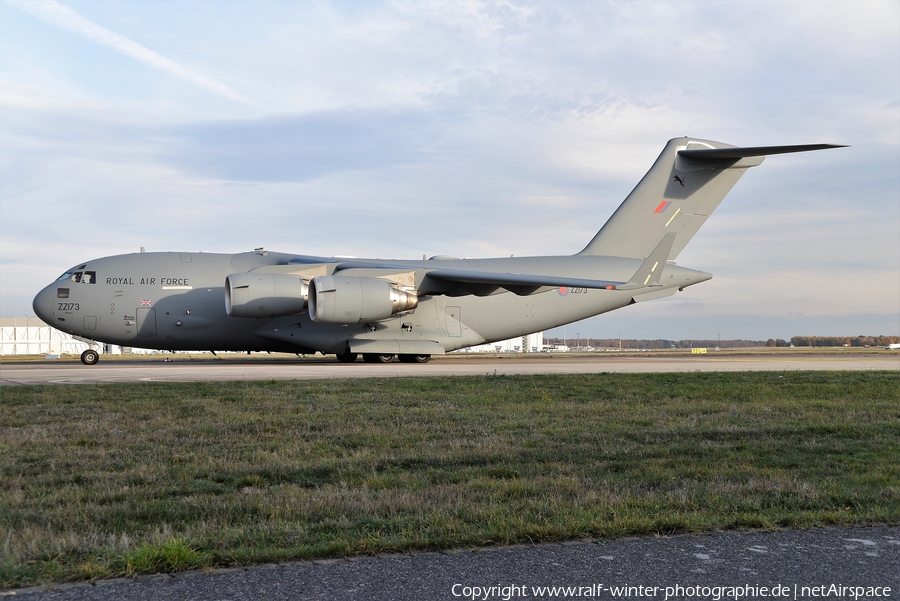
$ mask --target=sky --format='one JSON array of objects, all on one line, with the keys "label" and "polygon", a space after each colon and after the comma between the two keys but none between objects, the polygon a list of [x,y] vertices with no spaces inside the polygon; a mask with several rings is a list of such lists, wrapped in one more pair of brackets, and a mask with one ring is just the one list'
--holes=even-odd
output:
[{"label": "sky", "polygon": [[0,316],[32,315],[31,298],[67,268],[91,258],[139,251],[243,252],[258,247],[289,253],[390,258],[568,255],[581,250],[649,168],[669,138],[687,135],[743,146],[819,143],[848,144],[850,148],[771,157],[747,173],[678,258],[679,265],[710,272],[715,278],[672,297],[646,302],[546,333],[597,338],[762,339],[808,335],[900,335],[900,4],[894,0],[846,2],[808,1],[555,2],[477,1],[300,2],[0,0]]}]

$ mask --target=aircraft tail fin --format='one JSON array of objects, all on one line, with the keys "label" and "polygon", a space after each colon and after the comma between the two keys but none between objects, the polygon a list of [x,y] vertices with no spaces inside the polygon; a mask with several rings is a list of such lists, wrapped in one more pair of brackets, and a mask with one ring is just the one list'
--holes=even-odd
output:
[{"label": "aircraft tail fin", "polygon": [[592,240],[579,254],[647,258],[665,236],[675,234],[667,258],[674,260],[748,168],[761,164],[766,155],[808,151],[841,147],[837,145],[826,144],[740,148],[713,141],[690,138],[677,138],[669,141],[652,167]]}]

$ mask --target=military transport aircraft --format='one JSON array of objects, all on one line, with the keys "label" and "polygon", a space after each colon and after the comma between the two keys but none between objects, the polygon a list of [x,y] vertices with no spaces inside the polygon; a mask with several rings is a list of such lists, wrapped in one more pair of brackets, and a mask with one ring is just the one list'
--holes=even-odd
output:
[{"label": "military transport aircraft", "polygon": [[[717,142],[690,138],[671,139],[652,167],[585,248],[573,256],[555,256],[463,259],[439,256],[426,260],[353,259],[289,254],[259,250],[235,254],[179,252],[137,253],[90,260],[73,266],[34,298],[34,313],[55,328],[90,341],[161,350],[264,351],[335,354],[341,362],[355,361],[360,354],[368,362],[390,362],[396,354],[402,362],[426,362],[432,355],[548,329],[650,299],[664,297],[711,278],[710,274],[673,264],[677,256],[742,175],[769,155],[841,147],[829,144],[740,148]],[[99,360],[96,350],[86,350],[80,359],[87,365]]]}]

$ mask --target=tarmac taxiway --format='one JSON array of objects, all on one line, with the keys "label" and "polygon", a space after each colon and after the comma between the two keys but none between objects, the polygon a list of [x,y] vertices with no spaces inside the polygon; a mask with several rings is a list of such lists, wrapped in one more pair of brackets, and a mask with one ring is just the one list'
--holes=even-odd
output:
[{"label": "tarmac taxiway", "polygon": [[103,361],[91,367],[74,361],[53,361],[0,364],[0,385],[71,384],[140,382],[175,382],[286,379],[371,378],[382,377],[550,374],[771,371],[900,370],[900,353],[883,351],[861,354],[770,354],[764,353],[687,355],[667,356],[663,355],[617,354],[533,357],[463,356],[439,357],[426,364],[370,364],[359,361],[351,365],[323,359],[269,360],[263,358],[190,360],[177,357],[170,362],[160,355],[152,359]]}]

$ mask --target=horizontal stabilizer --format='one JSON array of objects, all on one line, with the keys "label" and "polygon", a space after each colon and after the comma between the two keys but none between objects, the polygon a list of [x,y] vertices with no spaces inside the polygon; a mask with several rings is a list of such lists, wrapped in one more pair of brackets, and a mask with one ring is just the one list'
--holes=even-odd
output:
[{"label": "horizontal stabilizer", "polygon": [[846,145],[822,144],[809,144],[807,145],[797,145],[733,148],[686,149],[677,151],[680,156],[695,160],[710,160],[733,159],[810,151],[846,147]]}]

